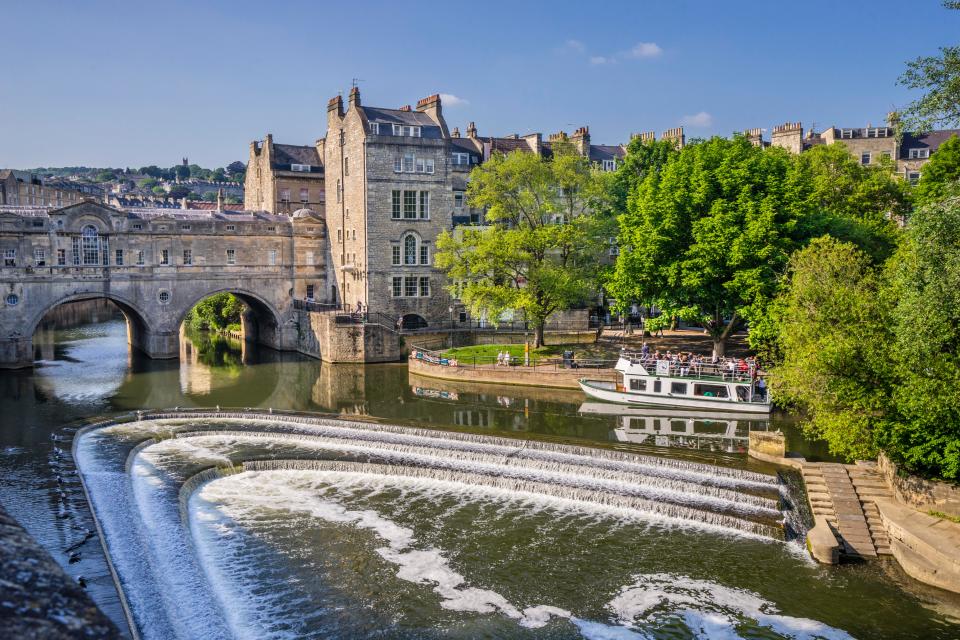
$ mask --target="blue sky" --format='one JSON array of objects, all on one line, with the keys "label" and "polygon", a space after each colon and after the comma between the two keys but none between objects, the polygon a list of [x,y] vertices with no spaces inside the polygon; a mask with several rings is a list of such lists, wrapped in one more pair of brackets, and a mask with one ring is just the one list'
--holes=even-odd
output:
[{"label": "blue sky", "polygon": [[249,141],[271,131],[278,142],[306,144],[325,134],[325,102],[359,77],[363,103],[394,108],[433,93],[449,94],[444,111],[451,128],[475,120],[481,135],[559,131],[589,125],[594,143],[618,143],[631,133],[685,125],[688,136],[705,136],[799,120],[806,126],[879,124],[890,109],[908,102],[910,95],[894,84],[906,61],[960,40],[960,12],[943,9],[939,0],[798,2],[765,1],[499,2],[253,2],[109,1],[59,2],[7,0],[1,14],[0,54],[6,71],[0,94],[0,168],[67,165],[110,166],[173,165],[184,155],[207,167],[247,158]]}]

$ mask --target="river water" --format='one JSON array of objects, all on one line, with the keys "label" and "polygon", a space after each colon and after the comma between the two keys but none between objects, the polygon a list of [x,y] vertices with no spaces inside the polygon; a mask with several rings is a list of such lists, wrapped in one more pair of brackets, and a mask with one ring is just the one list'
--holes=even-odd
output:
[{"label": "river water", "polygon": [[[185,339],[180,361],[151,361],[128,351],[122,319],[98,317],[99,322],[38,333],[38,365],[31,371],[0,373],[0,502],[79,580],[120,627],[126,625],[70,452],[75,426],[82,420],[140,409],[182,407],[253,407],[308,411],[431,430],[427,435],[368,424],[353,427],[307,426],[277,420],[178,420],[136,423],[84,435],[77,454],[139,626],[150,637],[364,638],[483,637],[579,638],[702,637],[957,638],[959,599],[910,581],[892,561],[827,568],[814,565],[796,543],[777,539],[776,479],[771,468],[748,460],[742,452],[746,429],[772,425],[684,416],[610,415],[573,392],[493,387],[476,390],[409,376],[404,365],[337,366],[221,340]],[[184,479],[210,465],[227,468],[247,460],[264,462],[198,483],[186,497],[177,492]],[[792,447],[814,457],[824,452],[802,441],[787,418],[777,417],[772,426],[788,430]],[[565,445],[595,445],[602,451],[572,457]],[[163,439],[133,450],[160,429]],[[654,457],[619,460],[622,452]]]}]

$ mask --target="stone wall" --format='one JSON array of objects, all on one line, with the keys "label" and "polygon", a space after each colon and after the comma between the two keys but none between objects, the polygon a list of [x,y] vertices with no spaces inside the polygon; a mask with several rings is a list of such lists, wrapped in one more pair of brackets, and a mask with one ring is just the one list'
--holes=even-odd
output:
[{"label": "stone wall", "polygon": [[916,476],[899,474],[897,465],[882,453],[878,457],[878,467],[893,490],[895,496],[898,501],[920,511],[938,511],[954,517],[960,517],[960,486],[941,482],[927,480]]},{"label": "stone wall", "polygon": [[301,353],[333,363],[362,363],[395,362],[401,360],[403,340],[395,333],[379,325],[356,322],[347,322],[345,317],[332,312],[297,311],[297,322],[298,327],[297,350]]},{"label": "stone wall", "polygon": [[[761,459],[778,458],[784,458],[786,454],[785,436],[782,432],[756,431],[749,431],[749,454],[755,457],[761,457]],[[758,456],[756,454],[762,454]]]},{"label": "stone wall", "polygon": [[72,638],[95,638],[109,640],[122,637],[115,625],[99,610],[82,587],[72,580],[44,549],[11,517],[0,508],[0,577],[0,635],[5,638],[21,640],[54,640]]}]

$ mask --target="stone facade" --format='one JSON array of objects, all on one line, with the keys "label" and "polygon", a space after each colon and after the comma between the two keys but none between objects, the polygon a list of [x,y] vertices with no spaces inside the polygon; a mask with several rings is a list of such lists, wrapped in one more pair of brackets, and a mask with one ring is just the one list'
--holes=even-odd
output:
[{"label": "stone facade", "polygon": [[1,170],[0,175],[0,205],[19,206],[35,206],[62,207],[77,203],[83,200],[83,194],[77,189],[73,189],[61,182],[53,183],[45,183],[34,175],[27,179],[19,178],[11,170]]},{"label": "stone facade", "polygon": [[244,188],[244,209],[252,211],[266,211],[271,213],[291,215],[296,210],[306,208],[322,214],[325,207],[325,192],[323,158],[323,140],[319,140],[314,146],[275,144],[271,134],[267,134],[264,140],[251,142]]},{"label": "stone facade", "polygon": [[363,107],[358,89],[351,90],[347,111],[339,95],[328,103],[328,124],[324,161],[329,191],[327,214],[332,248],[332,259],[337,276],[331,292],[347,307],[355,308],[358,303],[369,311],[403,319],[407,327],[451,318],[450,308],[454,303],[444,288],[445,276],[433,266],[436,239],[442,231],[453,228],[454,196],[454,172],[451,168],[452,141],[443,117],[439,95],[420,100],[416,110]]},{"label": "stone facade", "polygon": [[297,341],[293,300],[326,291],[326,226],[318,215],[303,211],[293,218],[262,213],[194,212],[175,210],[119,210],[91,202],[84,202],[64,209],[0,207],[0,367],[29,366],[33,360],[32,335],[46,312],[63,302],[94,298],[109,298],[125,312],[131,344],[155,358],[177,357],[179,328],[185,315],[200,300],[216,292],[233,292],[251,308],[245,323],[255,320],[255,331],[247,337],[273,348],[295,350]]}]

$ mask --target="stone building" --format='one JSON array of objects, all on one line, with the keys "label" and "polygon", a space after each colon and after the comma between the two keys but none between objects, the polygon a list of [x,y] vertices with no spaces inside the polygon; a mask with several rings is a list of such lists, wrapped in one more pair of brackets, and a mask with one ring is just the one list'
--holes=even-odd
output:
[{"label": "stone building", "polygon": [[0,205],[17,206],[40,206],[55,207],[67,206],[83,201],[83,195],[80,190],[63,181],[45,182],[33,175],[28,178],[19,178],[12,170],[0,170]]},{"label": "stone building", "polygon": [[960,129],[941,130],[922,134],[904,133],[899,140],[896,135],[896,113],[888,115],[887,126],[876,127],[871,125],[861,128],[850,128],[830,127],[819,133],[810,130],[804,136],[802,124],[798,122],[786,123],[773,128],[770,145],[784,148],[793,153],[800,153],[818,145],[840,143],[863,165],[875,165],[885,161],[891,161],[898,175],[913,182],[919,180],[923,166],[941,144],[952,137],[960,135]]},{"label": "stone building", "polygon": [[457,166],[453,164],[455,147],[443,116],[441,101],[437,94],[419,101],[415,110],[408,106],[397,109],[363,106],[357,86],[350,93],[346,111],[339,95],[328,102],[328,126],[324,151],[324,163],[329,196],[326,218],[330,236],[332,261],[337,275],[329,296],[354,309],[358,303],[370,311],[404,318],[404,326],[410,328],[460,316],[444,287],[444,275],[433,266],[436,241],[441,231],[453,228]]},{"label": "stone building", "polygon": [[267,211],[273,213],[290,215],[296,210],[307,208],[322,214],[325,207],[325,194],[323,152],[323,140],[319,140],[315,145],[291,145],[274,143],[271,134],[267,134],[264,140],[251,142],[244,188],[244,209]]}]

